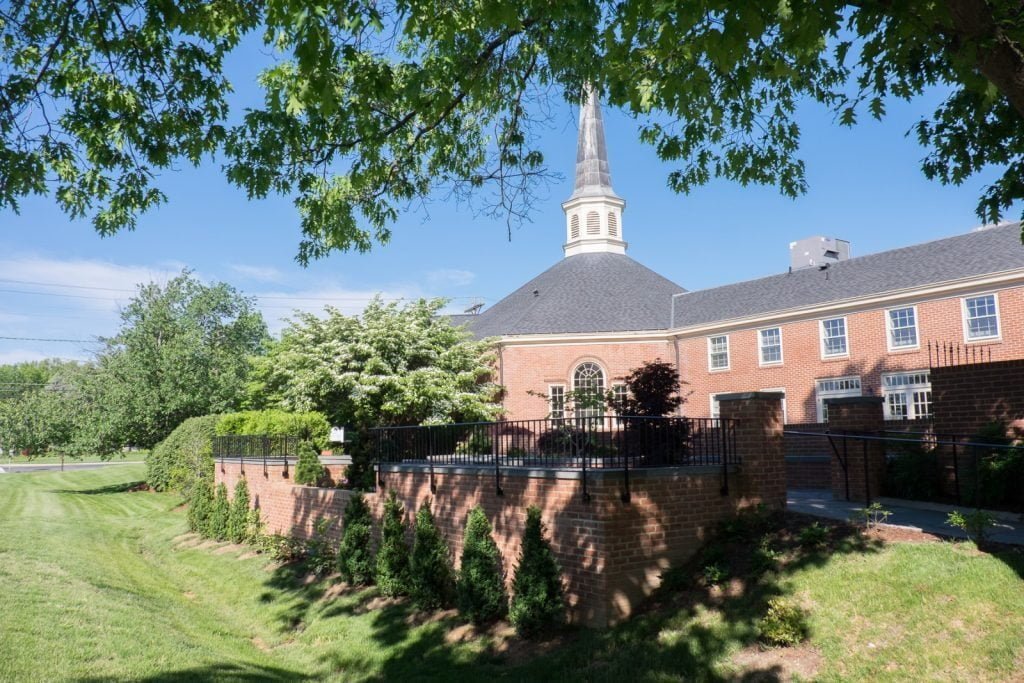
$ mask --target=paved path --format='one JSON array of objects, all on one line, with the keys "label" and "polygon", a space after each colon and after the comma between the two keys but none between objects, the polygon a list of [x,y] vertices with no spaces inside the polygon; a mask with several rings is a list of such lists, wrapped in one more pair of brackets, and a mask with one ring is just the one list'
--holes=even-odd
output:
[{"label": "paved path", "polygon": [[[38,463],[0,464],[0,474],[7,474],[44,471],[59,471],[62,465],[58,462],[56,463]],[[111,466],[142,463],[144,461],[113,461],[86,463],[81,463],[68,460],[63,467],[65,471],[94,469]]]},{"label": "paved path", "polygon": [[[958,538],[967,537],[962,531],[948,525],[946,519],[949,512],[957,508],[950,506],[882,498],[877,501],[893,514],[887,519],[890,525],[914,528],[929,533]],[[830,490],[788,490],[787,495],[788,510],[826,518],[845,520],[855,517],[864,504],[833,499]],[[1024,522],[1018,514],[1000,513],[991,537],[995,541],[1024,546]],[[966,507],[958,508],[967,513],[971,508]]]}]

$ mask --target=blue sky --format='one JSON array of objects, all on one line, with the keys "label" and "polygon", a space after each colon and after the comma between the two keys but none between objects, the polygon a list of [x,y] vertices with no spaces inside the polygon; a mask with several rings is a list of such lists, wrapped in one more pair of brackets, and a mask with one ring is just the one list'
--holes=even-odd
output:
[{"label": "blue sky", "polygon": [[[376,292],[388,297],[452,296],[454,311],[480,300],[488,306],[561,258],[564,224],[560,204],[570,193],[575,150],[576,112],[567,105],[558,109],[542,144],[550,167],[563,174],[536,205],[532,220],[508,237],[504,221],[488,219],[437,199],[424,212],[405,214],[394,227],[391,243],[368,254],[340,253],[302,268],[293,260],[300,237],[297,213],[287,197],[252,202],[223,179],[217,162],[165,174],[162,182],[170,202],[140,219],[137,231],[100,239],[86,221],[70,221],[45,197],[25,201],[20,215],[0,211],[0,337],[90,339],[117,331],[117,311],[140,281],[162,280],[188,266],[204,279],[226,281],[258,299],[272,331],[279,331],[292,309],[319,310],[325,302],[354,313]],[[973,212],[978,193],[993,176],[973,178],[961,187],[945,187],[925,179],[918,168],[925,151],[906,132],[934,102],[892,103],[885,122],[867,121],[849,130],[835,126],[829,113],[813,105],[799,111],[810,190],[794,202],[772,189],[716,181],[685,196],[667,190],[666,177],[673,166],[659,162],[651,148],[638,143],[636,122],[614,109],[604,111],[613,183],[627,203],[622,225],[630,256],[688,289],[700,289],[784,271],[788,265],[788,242],[817,234],[848,239],[855,256],[966,232],[978,224]],[[53,356],[85,359],[95,344],[0,340],[0,364]],[[239,58],[233,66],[239,104],[254,95],[255,66]]]}]

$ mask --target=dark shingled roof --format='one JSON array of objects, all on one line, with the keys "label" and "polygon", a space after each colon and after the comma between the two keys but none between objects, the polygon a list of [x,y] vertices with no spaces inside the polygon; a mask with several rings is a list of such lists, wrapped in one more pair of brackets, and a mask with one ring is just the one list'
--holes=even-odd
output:
[{"label": "dark shingled roof", "polygon": [[949,238],[864,256],[833,264],[825,270],[814,268],[692,292],[674,298],[673,326],[677,328],[766,314],[849,299],[1024,268],[1024,248],[1020,239],[1021,231],[1019,222],[985,229]]},{"label": "dark shingled roof", "polygon": [[613,332],[667,329],[670,323],[671,301],[673,295],[686,290],[625,255],[609,253],[584,253],[565,258],[494,305],[478,315],[451,315],[452,324],[467,324],[476,337],[535,334]]}]

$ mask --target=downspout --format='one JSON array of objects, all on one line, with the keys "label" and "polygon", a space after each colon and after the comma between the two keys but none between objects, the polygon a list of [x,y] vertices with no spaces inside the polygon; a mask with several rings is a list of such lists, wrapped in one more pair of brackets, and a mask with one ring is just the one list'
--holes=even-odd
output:
[{"label": "downspout", "polygon": [[[683,383],[681,361],[681,357],[679,345],[679,337],[677,334],[673,339],[675,358],[675,363],[677,370],[677,375],[681,386]],[[680,417],[684,417],[683,404],[680,404],[677,408],[677,415]]]}]

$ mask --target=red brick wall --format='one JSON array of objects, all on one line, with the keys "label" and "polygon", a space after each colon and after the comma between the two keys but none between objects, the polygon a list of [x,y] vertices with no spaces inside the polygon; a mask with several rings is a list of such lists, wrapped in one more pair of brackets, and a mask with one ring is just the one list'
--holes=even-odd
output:
[{"label": "red brick wall", "polygon": [[[430,500],[439,526],[450,546],[456,565],[460,556],[464,522],[470,509],[479,504],[489,516],[505,563],[506,578],[511,581],[528,505],[540,506],[554,551],[562,565],[571,620],[594,625],[611,624],[628,616],[635,605],[658,585],[663,570],[690,557],[709,536],[716,524],[742,507],[759,503],[778,508],[784,506],[785,490],[781,427],[778,405],[750,399],[725,408],[740,421],[737,431],[737,452],[743,459],[741,469],[730,476],[728,496],[722,494],[723,479],[721,466],[632,470],[630,478],[631,500],[623,502],[624,474],[613,470],[588,472],[589,501],[584,499],[580,472],[503,470],[501,496],[496,491],[493,469],[435,467],[436,493],[431,493],[429,471],[417,466],[384,466],[380,491],[366,496],[375,517],[379,519],[385,495],[394,490],[410,515],[425,501]],[[254,504],[260,507],[268,531],[308,537],[317,517],[340,520],[351,491],[294,486],[279,466],[264,471],[261,463],[245,463],[245,472]],[[238,461],[217,463],[216,476],[232,489],[240,476]],[[331,531],[336,539],[340,524],[334,524]]]},{"label": "red brick wall", "polygon": [[[782,329],[783,364],[766,367],[759,367],[758,330],[771,324],[728,332],[730,347],[730,369],[723,371],[708,371],[707,335],[680,339],[681,375],[692,393],[685,407],[686,414],[697,417],[708,416],[710,412],[709,394],[785,388],[787,397],[787,422],[816,422],[815,381],[822,378],[860,375],[864,394],[881,395],[881,373],[897,371],[924,370],[930,368],[926,341],[963,342],[961,305],[962,296],[899,304],[846,314],[849,357],[837,359],[821,359],[819,320],[840,315],[830,314],[779,325]],[[1024,359],[1024,335],[1018,333],[1024,323],[1024,288],[1018,287],[997,291],[1002,339],[977,343],[991,348],[992,359]],[[919,350],[889,351],[887,347],[886,309],[917,305]]]},{"label": "red brick wall", "polygon": [[[971,436],[989,421],[1002,420],[1018,430],[1024,430],[1024,360],[1018,359],[986,363],[936,368],[932,370],[935,433]],[[1014,336],[1023,337],[1016,330]]]},{"label": "red brick wall", "polygon": [[606,388],[645,362],[659,359],[675,364],[674,345],[667,341],[634,342],[534,345],[503,345],[500,356],[501,370],[501,381],[506,388],[504,403],[508,420],[548,418],[548,406],[545,398],[531,395],[531,391],[546,394],[550,384],[566,385],[566,392],[571,391],[573,371],[582,363],[589,361],[597,362],[605,372]]}]

